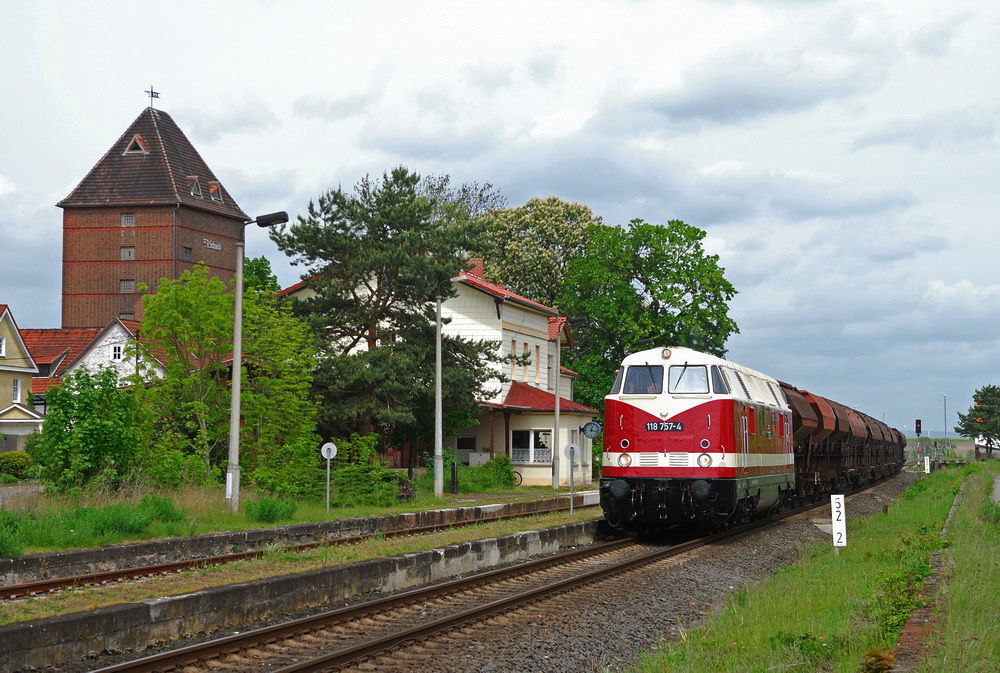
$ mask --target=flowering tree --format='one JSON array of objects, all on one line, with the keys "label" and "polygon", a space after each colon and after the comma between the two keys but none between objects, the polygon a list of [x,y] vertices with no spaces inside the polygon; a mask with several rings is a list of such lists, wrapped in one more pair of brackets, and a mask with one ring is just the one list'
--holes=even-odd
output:
[{"label": "flowering tree", "polygon": [[601,222],[601,218],[594,216],[590,208],[584,204],[567,202],[552,196],[546,199],[532,198],[523,206],[492,210],[482,219],[485,226],[484,237],[487,247],[484,269],[486,275],[516,292],[548,306],[558,307],[564,295],[563,281],[569,263],[585,251],[588,227]]}]

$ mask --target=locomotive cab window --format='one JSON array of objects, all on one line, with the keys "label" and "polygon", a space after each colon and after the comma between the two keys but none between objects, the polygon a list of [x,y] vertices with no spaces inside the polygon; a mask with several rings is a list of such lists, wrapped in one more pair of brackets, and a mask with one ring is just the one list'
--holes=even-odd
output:
[{"label": "locomotive cab window", "polygon": [[624,382],[624,394],[658,394],[663,392],[663,367],[658,365],[636,365],[628,368]]},{"label": "locomotive cab window", "polygon": [[623,377],[624,373],[624,368],[619,368],[615,373],[615,379],[614,383],[610,392],[611,395],[615,395],[619,394],[621,390]]},{"label": "locomotive cab window", "polygon": [[719,394],[726,395],[730,394],[729,388],[718,366],[714,365],[711,368],[713,390],[715,394]]},{"label": "locomotive cab window", "polygon": [[708,371],[705,365],[672,365],[669,372],[669,392],[673,394],[704,394],[709,393]]}]

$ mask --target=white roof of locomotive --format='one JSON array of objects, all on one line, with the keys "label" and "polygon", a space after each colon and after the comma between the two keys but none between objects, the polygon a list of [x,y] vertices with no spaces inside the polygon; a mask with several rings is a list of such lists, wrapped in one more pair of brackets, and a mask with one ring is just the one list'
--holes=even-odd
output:
[{"label": "white roof of locomotive", "polygon": [[[670,347],[649,349],[626,355],[621,366],[646,365],[717,365],[725,374],[734,398],[745,399],[774,406],[776,396],[778,406],[788,408],[788,404],[778,381],[771,376],[717,356],[684,347]],[[733,381],[730,372],[739,373],[744,381]],[[669,357],[664,357],[665,353],[669,353]]]}]

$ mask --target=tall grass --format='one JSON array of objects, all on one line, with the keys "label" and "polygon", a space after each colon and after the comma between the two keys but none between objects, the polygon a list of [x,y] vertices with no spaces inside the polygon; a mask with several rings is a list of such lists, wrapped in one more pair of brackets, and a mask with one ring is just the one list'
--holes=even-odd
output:
[{"label": "tall grass", "polygon": [[114,503],[98,507],[86,506],[46,512],[0,510],[0,556],[15,557],[22,555],[26,549],[35,550],[60,549],[114,544],[131,539],[189,534],[192,527],[190,520],[167,499],[159,496],[147,495],[138,504]]},{"label": "tall grass", "polygon": [[929,552],[942,544],[938,536],[965,473],[956,469],[936,472],[918,483],[885,514],[849,521],[849,546],[836,553],[827,542],[804,547],[801,563],[788,567],[761,584],[736,592],[725,607],[703,626],[685,634],[680,642],[669,644],[646,656],[637,670],[645,672],[723,672],[826,671],[849,673],[886,670],[888,659],[883,655],[892,647],[910,610],[915,606],[922,578],[930,572]]},{"label": "tall grass", "polygon": [[[923,673],[949,673],[956,671],[975,673],[1000,671],[1000,639],[996,635],[998,602],[1000,598],[1000,574],[997,570],[1000,562],[1000,505],[992,501],[993,476],[984,470],[972,475],[964,492],[964,500],[949,528],[948,537],[952,544],[948,552],[949,558],[954,560],[954,567],[947,572],[947,603],[941,617],[939,636],[941,644],[931,653],[924,656],[919,670]],[[1000,461],[988,461],[994,474],[1000,471]]]}]

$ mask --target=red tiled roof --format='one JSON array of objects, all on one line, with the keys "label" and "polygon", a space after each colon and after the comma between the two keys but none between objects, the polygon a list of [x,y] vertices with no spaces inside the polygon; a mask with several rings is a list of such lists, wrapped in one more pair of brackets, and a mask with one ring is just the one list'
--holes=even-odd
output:
[{"label": "red tiled roof", "polygon": [[[70,194],[56,205],[60,207],[92,207],[112,205],[172,205],[178,203],[245,221],[249,219],[204,161],[185,135],[167,113],[150,107],[146,108]],[[189,176],[196,178],[201,194],[193,194]],[[134,143],[144,151],[126,151]],[[221,194],[221,201],[210,198],[212,193]]]},{"label": "red tiled roof", "polygon": [[511,301],[553,316],[558,315],[558,310],[549,307],[506,289],[503,285],[495,283],[477,274],[475,270],[461,270],[457,276],[458,280],[473,288],[506,301]]},{"label": "red tiled roof", "polygon": [[[47,329],[20,329],[19,331],[26,346],[37,364],[46,365],[53,363],[65,354],[65,357],[60,364],[60,369],[64,368],[79,356],[97,335],[101,333],[102,328],[51,328]],[[59,372],[50,372],[51,375]]]},{"label": "red tiled roof", "polygon": [[[503,403],[504,407],[515,407],[533,411],[555,411],[555,395],[522,382],[514,381]],[[561,397],[560,402],[560,412],[592,415],[599,415],[598,411],[586,406]]]},{"label": "red tiled roof", "polygon": [[44,395],[49,388],[57,386],[61,384],[64,379],[61,377],[33,377],[32,382],[32,395]]}]

